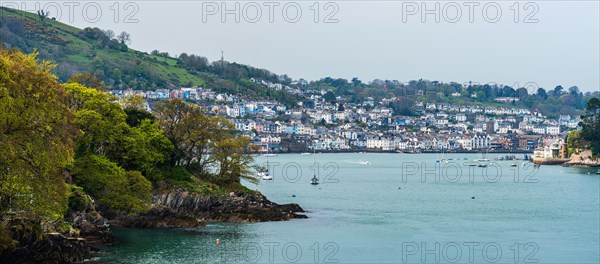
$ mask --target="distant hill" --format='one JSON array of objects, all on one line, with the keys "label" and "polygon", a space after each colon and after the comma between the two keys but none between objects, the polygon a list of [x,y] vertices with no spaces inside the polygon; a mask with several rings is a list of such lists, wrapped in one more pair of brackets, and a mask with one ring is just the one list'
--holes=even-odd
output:
[{"label": "distant hill", "polygon": [[118,35],[109,30],[94,28],[79,29],[37,14],[0,7],[0,40],[5,47],[18,49],[27,53],[37,50],[40,59],[51,60],[57,64],[55,71],[61,82],[67,81],[74,73],[89,73],[101,78],[109,89],[122,89],[153,90],[159,88],[191,87],[200,86],[220,92],[243,94],[250,97],[275,99],[287,104],[292,104],[299,98],[284,91],[277,91],[249,81],[253,78],[275,82],[290,82],[288,78],[282,79],[266,70],[254,68],[250,66],[226,62],[209,63],[205,57],[184,54],[176,59],[157,51],[150,53],[133,50],[127,46],[127,41],[118,40]]},{"label": "distant hill", "polygon": [[[111,31],[94,28],[79,29],[36,14],[0,7],[0,41],[5,47],[18,49],[29,54],[37,49],[40,59],[52,60],[58,65],[54,72],[62,82],[67,81],[74,73],[88,73],[100,78],[109,89],[119,89],[154,90],[158,88],[169,88],[202,86],[218,92],[236,94],[256,99],[272,99],[291,107],[300,101],[311,103],[305,97],[287,92],[285,89],[272,89],[251,80],[252,78],[302,89],[306,92],[311,91],[316,95],[321,95],[321,91],[330,91],[323,97],[334,104],[340,97],[344,103],[362,104],[366,100],[380,101],[385,98],[397,97],[398,100],[390,104],[396,114],[409,115],[414,114],[414,102],[496,106],[521,107],[539,111],[554,118],[561,114],[581,115],[587,101],[594,96],[600,96],[599,92],[583,93],[575,86],[567,88],[559,85],[553,88],[531,90],[520,87],[513,87],[502,85],[445,83],[426,80],[414,80],[402,83],[395,80],[374,80],[370,82],[363,82],[355,78],[351,80],[327,77],[316,81],[308,82],[302,79],[295,83],[285,75],[277,75],[266,70],[240,64],[223,61],[210,62],[205,57],[184,53],[175,58],[157,50],[147,53],[134,50],[128,47],[128,41]],[[519,98],[517,102],[498,102],[497,98]]]}]

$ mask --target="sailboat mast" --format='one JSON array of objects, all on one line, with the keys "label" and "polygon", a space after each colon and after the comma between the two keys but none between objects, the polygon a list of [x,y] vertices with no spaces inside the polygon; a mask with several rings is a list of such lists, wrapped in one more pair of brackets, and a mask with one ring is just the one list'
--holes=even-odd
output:
[{"label": "sailboat mast", "polygon": [[316,171],[317,169],[315,165],[316,161],[315,163],[315,159],[316,149],[314,145],[313,148],[313,165],[314,170],[313,172],[315,177],[316,175]]}]

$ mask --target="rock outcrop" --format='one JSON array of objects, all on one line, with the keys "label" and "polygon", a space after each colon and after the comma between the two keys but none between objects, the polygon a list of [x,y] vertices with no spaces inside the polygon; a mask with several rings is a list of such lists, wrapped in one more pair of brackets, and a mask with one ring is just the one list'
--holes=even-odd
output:
[{"label": "rock outcrop", "polygon": [[153,196],[153,207],[149,212],[135,217],[117,219],[116,225],[131,227],[193,227],[202,226],[206,222],[251,222],[282,221],[297,218],[308,218],[300,213],[305,211],[297,204],[288,204],[280,205],[270,201],[260,193],[232,192],[227,196],[208,196],[189,192],[182,188],[156,190]]}]

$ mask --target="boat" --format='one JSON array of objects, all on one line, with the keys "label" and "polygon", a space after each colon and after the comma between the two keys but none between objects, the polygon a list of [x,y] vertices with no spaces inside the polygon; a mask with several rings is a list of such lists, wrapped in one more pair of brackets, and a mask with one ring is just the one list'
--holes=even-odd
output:
[{"label": "boat", "polygon": [[600,174],[600,169],[598,170],[597,170],[596,174]]},{"label": "boat", "polygon": [[359,163],[365,165],[367,165],[372,164],[368,161],[360,161]]},{"label": "boat", "polygon": [[481,163],[476,166],[481,167],[486,167],[489,165],[485,163]]},{"label": "boat", "polygon": [[512,167],[518,167],[518,164],[517,163],[513,163],[509,166]]},{"label": "boat", "polygon": [[263,180],[272,180],[273,178],[268,171],[269,170],[265,171],[262,177]]},{"label": "boat", "polygon": [[304,153],[299,154],[303,156],[311,155],[311,153],[306,152]]},{"label": "boat", "polygon": [[310,182],[311,185],[317,185],[319,184],[319,180],[316,175],[317,168],[315,158],[315,150],[313,147],[313,166],[314,170],[313,177]]},{"label": "boat", "polygon": [[482,152],[482,158],[478,159],[476,159],[473,161],[480,162],[487,162],[491,161],[487,158],[486,159],[487,149],[486,152]]},{"label": "boat", "polygon": [[267,158],[266,160],[266,169],[263,173],[262,171],[261,178],[264,180],[271,180],[274,178],[270,175],[269,170],[269,160],[268,158],[271,157],[269,153],[268,154],[269,150],[268,145],[267,146],[267,154],[263,155]]}]

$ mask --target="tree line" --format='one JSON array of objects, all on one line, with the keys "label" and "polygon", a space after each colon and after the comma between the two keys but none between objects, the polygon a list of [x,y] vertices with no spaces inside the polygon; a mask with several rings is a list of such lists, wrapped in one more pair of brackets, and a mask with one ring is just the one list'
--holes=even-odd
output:
[{"label": "tree line", "polygon": [[[586,101],[595,96],[600,96],[598,92],[581,92],[577,86],[572,86],[566,89],[559,85],[552,89],[547,89],[540,87],[512,87],[507,85],[491,84],[480,84],[470,83],[462,84],[454,82],[447,83],[425,80],[412,80],[406,83],[395,80],[381,80],[377,79],[367,83],[355,78],[349,81],[345,79],[327,77],[319,80],[305,83],[300,85],[302,89],[319,91],[323,90],[332,92],[327,94],[325,99],[329,101],[335,101],[335,97],[339,96],[352,103],[362,103],[368,97],[373,97],[377,102],[384,98],[396,97],[403,101],[410,103],[416,100],[435,103],[470,104],[485,104],[494,103],[494,99],[501,97],[512,97],[519,98],[518,102],[509,103],[511,106],[522,107],[539,111],[546,115],[555,117],[561,114],[579,115],[586,108]],[[409,113],[405,106],[397,112]]]},{"label": "tree line", "polygon": [[[108,215],[132,215],[149,209],[153,188],[160,182],[183,181],[202,181],[221,186],[240,186],[240,179],[256,181],[251,170],[252,157],[247,153],[251,147],[249,138],[238,135],[233,125],[222,117],[209,116],[198,106],[189,104],[177,99],[157,103],[155,113],[146,112],[143,98],[131,97],[119,102],[117,98],[103,91],[74,82],[60,83],[51,71],[56,66],[46,61],[36,62],[36,54],[25,54],[0,48],[0,157],[0,234],[9,234],[6,219],[16,214],[40,221],[60,220],[69,209],[73,186],[81,187],[84,192],[94,197],[101,211]],[[16,245],[10,237],[0,235],[0,250]]]}]

